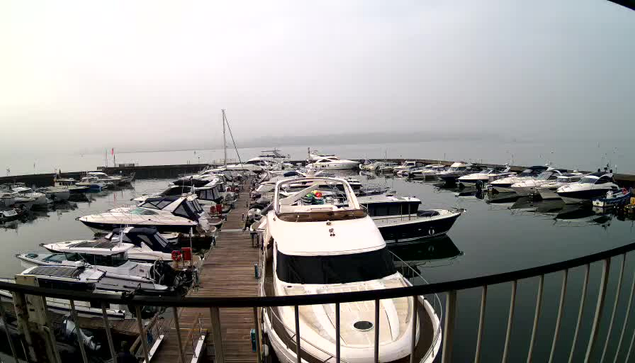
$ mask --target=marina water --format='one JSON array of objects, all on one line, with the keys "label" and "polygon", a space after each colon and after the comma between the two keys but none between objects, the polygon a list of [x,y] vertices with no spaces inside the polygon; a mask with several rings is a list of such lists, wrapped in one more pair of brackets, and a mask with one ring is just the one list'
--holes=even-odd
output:
[{"label": "marina water", "polygon": [[[460,197],[457,190],[440,188],[431,183],[412,182],[402,179],[359,175],[364,184],[388,186],[400,195],[415,196],[421,199],[425,207],[434,208],[461,207],[468,211],[459,219],[447,237],[425,241],[394,249],[395,253],[414,267],[430,282],[446,281],[511,271],[583,256],[632,242],[635,235],[633,221],[612,215],[598,215],[589,210],[566,210],[556,202],[532,202],[525,199],[489,203],[470,192]],[[38,218],[26,223],[7,224],[0,228],[0,238],[4,251],[0,265],[0,276],[10,276],[23,270],[14,255],[18,253],[41,250],[40,243],[92,237],[92,232],[75,219],[81,216],[131,204],[134,197],[164,189],[170,180],[137,180],[132,188],[91,194],[89,202],[78,202],[47,212],[39,212]],[[489,288],[482,358],[484,362],[501,360],[511,290],[510,283]],[[475,289],[459,293],[455,338],[454,361],[463,362],[472,359],[475,347],[481,290]],[[526,357],[533,319],[538,278],[519,282],[513,330],[510,361],[520,361]],[[546,361],[550,351],[562,278],[561,273],[545,277],[545,290],[536,346],[536,361]],[[564,347],[556,350],[555,361],[563,361],[567,359],[576,321],[583,276],[583,268],[570,271],[563,319],[558,346]],[[600,266],[593,265],[587,294],[587,303],[575,360],[582,359],[586,345],[599,284]],[[622,322],[628,292],[633,276],[625,275],[616,322]],[[612,305],[619,265],[616,260],[612,265],[606,308]],[[605,325],[600,332],[599,341],[603,342],[607,330]],[[617,343],[615,336],[609,348],[609,358]],[[626,272],[635,262],[628,259]],[[634,328],[630,323],[626,338]]]}]

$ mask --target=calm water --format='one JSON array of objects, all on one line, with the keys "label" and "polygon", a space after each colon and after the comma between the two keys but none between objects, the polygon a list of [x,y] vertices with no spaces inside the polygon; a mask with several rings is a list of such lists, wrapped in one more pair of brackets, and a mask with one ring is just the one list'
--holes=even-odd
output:
[{"label": "calm water", "polygon": [[[635,173],[635,160],[627,156],[635,151],[630,140],[606,142],[588,141],[559,141],[539,140],[530,142],[513,140],[502,141],[474,140],[443,140],[422,142],[370,144],[359,143],[347,145],[309,145],[313,149],[336,154],[346,158],[382,158],[386,155],[390,158],[420,158],[498,163],[502,164],[512,162],[517,165],[541,165],[551,161],[556,167],[584,170],[594,170],[610,162],[611,167],[622,173]],[[35,154],[25,150],[12,154],[0,154],[0,175],[6,175],[8,168],[11,175],[35,173],[49,173],[59,169],[66,171],[76,171],[93,170],[107,163],[113,166],[113,157],[104,153],[94,154],[64,153],[53,152]],[[188,150],[180,151],[116,153],[116,163],[135,163],[141,165],[182,164],[191,163],[208,163],[223,158],[223,150]],[[285,146],[280,149],[294,160],[302,160],[307,158],[307,146]],[[243,148],[239,151],[242,161],[257,156],[263,148]],[[231,148],[228,152],[228,158],[237,159],[235,151]]]},{"label": "calm water", "polygon": [[[489,203],[474,196],[457,196],[456,191],[438,188],[429,183],[414,183],[399,179],[376,177],[366,183],[390,186],[403,195],[416,196],[422,199],[425,207],[460,207],[468,210],[461,216],[449,234],[449,238],[435,240],[395,250],[403,259],[408,260],[431,282],[437,282],[504,272],[572,258],[626,244],[634,240],[633,221],[621,220],[614,216],[592,215],[591,211],[563,211],[557,203],[531,203],[524,200],[504,203]],[[43,213],[33,221],[0,228],[0,242],[5,250],[0,265],[0,276],[9,276],[22,270],[14,254],[40,249],[39,243],[91,237],[92,232],[75,219],[80,216],[131,203],[130,199],[138,195],[163,189],[169,180],[138,180],[131,189],[94,194],[92,202],[79,202],[74,206]],[[483,362],[499,361],[502,353],[509,304],[510,284],[491,287],[489,291],[483,354]],[[454,362],[470,362],[474,350],[480,300],[480,289],[459,293],[457,326],[455,336]],[[526,356],[534,311],[537,280],[519,281],[510,362],[522,361]],[[535,361],[542,362],[548,358],[560,291],[561,275],[546,276],[541,320]],[[566,308],[555,358],[555,362],[566,361],[573,333],[581,291],[582,271],[578,269],[570,273],[566,301]],[[585,318],[576,354],[576,361],[581,359],[587,344],[591,317],[595,306],[601,266],[593,265]],[[634,261],[628,258],[621,299],[608,357],[612,358],[624,317],[623,312],[633,275]],[[612,265],[612,277],[608,292],[605,324],[610,316],[619,264],[616,259]],[[634,325],[630,323],[623,347],[628,345]],[[606,327],[600,331],[600,340],[603,344],[606,332]]]}]

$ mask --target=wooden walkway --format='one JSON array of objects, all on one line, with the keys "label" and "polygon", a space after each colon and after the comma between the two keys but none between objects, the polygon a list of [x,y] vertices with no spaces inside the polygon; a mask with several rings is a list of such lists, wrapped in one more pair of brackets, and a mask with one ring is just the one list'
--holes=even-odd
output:
[{"label": "wooden walkway", "polygon": [[[217,239],[216,247],[210,250],[201,268],[199,288],[190,291],[187,296],[204,297],[245,297],[258,295],[258,284],[254,274],[254,265],[258,260],[258,249],[252,247],[249,231],[242,232],[244,222],[241,217],[247,214],[246,200],[249,192],[243,191],[223,226]],[[256,354],[252,351],[250,331],[254,328],[253,309],[221,308],[220,313],[225,360],[227,362],[256,362]],[[179,310],[181,335],[186,363],[191,361],[193,349],[192,336],[195,341],[198,334],[189,334],[199,318],[207,332],[206,345],[198,362],[214,362],[213,340],[211,327],[210,308],[184,308]],[[150,360],[153,362],[179,362],[177,331],[173,325],[156,355]]]}]

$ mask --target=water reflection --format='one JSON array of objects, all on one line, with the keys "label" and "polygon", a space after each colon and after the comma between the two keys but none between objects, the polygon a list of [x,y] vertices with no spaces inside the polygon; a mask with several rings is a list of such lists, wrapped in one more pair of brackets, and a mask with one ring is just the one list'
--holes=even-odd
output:
[{"label": "water reflection", "polygon": [[402,274],[408,278],[414,278],[415,272],[407,266],[417,270],[426,267],[432,267],[447,266],[453,264],[463,254],[454,243],[449,236],[445,235],[439,237],[412,242],[405,245],[395,246],[388,247],[398,258],[395,259],[395,264]]}]

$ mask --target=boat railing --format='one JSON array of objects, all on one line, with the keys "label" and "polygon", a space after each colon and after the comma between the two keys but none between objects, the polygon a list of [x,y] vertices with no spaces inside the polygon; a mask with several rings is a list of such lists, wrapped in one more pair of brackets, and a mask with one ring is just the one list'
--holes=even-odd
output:
[{"label": "boat railing", "polygon": [[[441,346],[440,362],[451,362],[454,347],[461,346],[454,341],[458,302],[462,292],[471,289],[480,289],[480,307],[475,307],[479,317],[473,361],[480,363],[489,290],[495,285],[511,286],[508,304],[507,318],[487,322],[488,330],[499,325],[505,332],[502,347],[502,362],[508,362],[513,349],[521,348],[528,361],[535,361],[538,350],[553,357],[557,349],[559,357],[568,356],[570,361],[584,357],[583,361],[630,361],[635,339],[630,312],[635,291],[635,266],[625,263],[634,257],[635,243],[630,243],[615,248],[563,261],[502,273],[389,289],[305,295],[236,297],[163,296],[159,298],[150,296],[117,296],[110,294],[55,289],[0,281],[0,289],[13,293],[13,303],[20,313],[17,318],[25,320],[18,326],[24,326],[32,310],[26,308],[27,297],[30,304],[44,304],[42,297],[69,300],[72,317],[77,315],[74,302],[90,303],[90,307],[100,307],[110,354],[117,355],[113,341],[107,310],[111,304],[117,304],[138,312],[141,307],[172,307],[175,330],[180,333],[178,307],[209,309],[216,362],[225,362],[222,328],[220,310],[253,309],[257,360],[263,359],[262,308],[287,306],[294,308],[296,329],[300,334],[294,336],[297,358],[305,342],[299,329],[299,306],[335,304],[335,355],[330,355],[335,362],[340,361],[339,309],[344,302],[375,301],[375,361],[379,361],[379,308],[381,300],[408,297],[416,298],[438,293],[445,299],[442,320],[442,335],[436,340]],[[529,340],[512,342],[512,332],[519,337],[521,326],[514,326],[519,281],[537,280],[536,299],[533,321],[525,330]],[[582,293],[575,301],[574,312],[569,312],[565,300],[568,285],[579,285],[568,281],[574,273],[583,272]],[[546,334],[538,332],[539,321],[546,319],[541,312],[546,301],[558,301],[554,327]],[[564,315],[572,316],[576,326],[572,339],[559,339]],[[25,361],[25,353],[30,356],[35,349],[18,349],[7,328],[12,357]],[[560,295],[544,294],[545,276],[559,279]],[[180,361],[185,362],[184,340],[177,334]],[[144,355],[148,363],[148,350],[146,339],[141,339]],[[7,325],[6,309],[0,309],[1,319]],[[143,328],[141,313],[136,313],[136,319]],[[412,334],[414,348],[417,334]],[[629,281],[625,275],[627,271],[632,276]],[[470,354],[461,349],[461,355]]]},{"label": "boat railing", "polygon": [[[398,256],[398,255],[391,251],[390,252],[393,257],[400,262],[399,269],[403,270],[407,270],[411,272],[410,274],[401,272],[403,276],[413,276],[412,280],[417,279],[421,280],[421,284],[429,284],[429,282],[422,276],[420,272]],[[429,350],[425,354],[421,361],[425,362],[434,352],[434,348],[442,335],[441,323],[437,328],[434,333],[432,344]],[[443,321],[443,305],[440,298],[437,293],[432,293],[432,303],[433,309],[438,315],[439,321]],[[416,323],[416,319],[412,321]],[[421,296],[425,299],[427,297]]]}]

